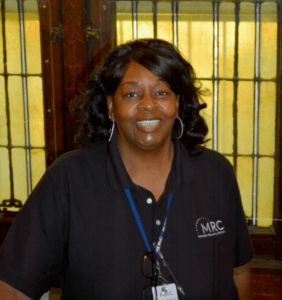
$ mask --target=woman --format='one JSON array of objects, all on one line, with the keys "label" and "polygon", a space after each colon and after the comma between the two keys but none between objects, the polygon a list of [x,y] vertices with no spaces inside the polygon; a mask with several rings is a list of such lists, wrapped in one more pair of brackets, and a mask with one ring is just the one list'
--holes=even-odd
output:
[{"label": "woman", "polygon": [[89,82],[87,94],[79,106],[84,115],[84,120],[76,141],[84,148],[63,155],[49,168],[21,211],[7,237],[0,258],[0,278],[3,282],[2,288],[22,296],[14,299],[37,299],[50,288],[54,276],[60,278],[64,299],[193,299],[253,299],[249,268],[248,263],[253,256],[236,181],[231,166],[225,158],[216,152],[201,147],[208,129],[199,114],[202,107],[199,103],[200,90],[195,87],[193,69],[168,42],[148,39],[131,42],[114,49]]}]

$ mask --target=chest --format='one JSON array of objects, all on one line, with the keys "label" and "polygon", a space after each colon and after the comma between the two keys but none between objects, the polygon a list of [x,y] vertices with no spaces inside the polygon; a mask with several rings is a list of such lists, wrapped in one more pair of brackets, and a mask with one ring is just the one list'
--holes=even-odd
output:
[{"label": "chest", "polygon": [[148,172],[134,174],[130,177],[135,184],[144,188],[152,193],[157,201],[159,200],[165,189],[166,182],[169,174],[170,169],[168,168],[162,171]]},{"label": "chest", "polygon": [[[71,211],[69,249],[68,253],[69,269],[69,274],[78,274],[77,278],[85,278],[80,284],[93,287],[93,293],[104,299],[113,299],[116,292],[115,299],[131,299],[134,294],[136,299],[141,299],[143,288],[150,283],[142,274],[142,256],[147,251],[132,212],[123,191],[117,192],[113,195],[106,191],[108,200],[107,203],[97,200],[97,194],[91,205],[85,211],[81,209],[83,203],[79,202],[80,209],[72,207]],[[185,290],[189,291],[189,295],[198,295],[194,299],[210,299],[214,283],[210,280],[215,272],[219,272],[222,278],[232,277],[233,254],[230,242],[231,234],[230,224],[220,216],[214,216],[212,212],[212,198],[207,197],[203,200],[200,192],[195,189],[182,188],[183,190],[175,192],[169,212],[165,235],[161,250],[178,280]],[[162,225],[165,215],[167,202],[161,200],[154,208],[145,201],[151,194],[143,189],[137,189],[132,195],[149,242],[157,240],[161,227],[156,221],[160,220]],[[103,281],[111,283],[112,289],[106,288]],[[216,230],[222,230],[223,226],[226,233],[217,234]],[[199,234],[211,234],[210,236],[198,238]],[[124,285],[120,278],[126,278],[127,285]],[[224,265],[219,262],[220,256],[224,261]],[[169,275],[164,270],[163,274],[169,279]],[[223,223],[216,223],[220,219]],[[215,222],[215,229],[211,222]]]},{"label": "chest", "polygon": [[149,191],[153,194],[156,201],[159,201],[160,198],[163,193],[165,188],[166,178],[162,176],[159,177],[161,178],[143,178],[140,180],[134,180],[134,183],[144,188]]}]

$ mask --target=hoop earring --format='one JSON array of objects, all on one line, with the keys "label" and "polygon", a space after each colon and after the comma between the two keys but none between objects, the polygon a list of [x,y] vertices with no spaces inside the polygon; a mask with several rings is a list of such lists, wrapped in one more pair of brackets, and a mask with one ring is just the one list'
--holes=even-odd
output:
[{"label": "hoop earring", "polygon": [[179,120],[181,127],[181,132],[179,136],[174,138],[179,139],[182,137],[184,130],[184,126],[182,121],[178,115],[177,119]]},{"label": "hoop earring", "polygon": [[113,119],[113,123],[110,131],[110,136],[108,140],[109,143],[111,139],[113,134],[115,125],[115,121]]}]

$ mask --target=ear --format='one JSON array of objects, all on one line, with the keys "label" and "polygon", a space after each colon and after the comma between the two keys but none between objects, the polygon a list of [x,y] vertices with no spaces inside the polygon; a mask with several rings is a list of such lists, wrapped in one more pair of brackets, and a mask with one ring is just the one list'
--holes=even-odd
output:
[{"label": "ear", "polygon": [[176,102],[177,113],[176,120],[178,118],[179,112],[179,99],[180,95],[177,95],[176,98],[177,101]]},{"label": "ear", "polygon": [[109,117],[110,117],[112,121],[114,120],[113,107],[113,97],[111,95],[107,95],[107,104]]}]

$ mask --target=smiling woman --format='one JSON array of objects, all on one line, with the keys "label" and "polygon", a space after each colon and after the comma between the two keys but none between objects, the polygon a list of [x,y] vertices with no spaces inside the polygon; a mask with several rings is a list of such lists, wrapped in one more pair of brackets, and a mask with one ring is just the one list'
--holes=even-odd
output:
[{"label": "smiling woman", "polygon": [[[77,139],[84,148],[63,155],[49,168],[21,211],[8,234],[0,255],[0,280],[9,285],[7,289],[16,295],[19,291],[32,299],[37,299],[51,287],[53,276],[59,276],[64,299],[83,299],[152,300],[158,293],[158,300],[166,293],[179,300],[190,299],[236,300],[253,299],[249,263],[253,255],[236,180],[231,165],[223,156],[212,150],[203,148],[207,127],[199,112],[204,106],[199,103],[200,90],[195,87],[193,70],[172,45],[162,40],[148,39],[124,44],[113,50],[103,63],[91,76],[86,94],[77,105],[83,114],[82,125]],[[0,291],[1,299],[10,299],[4,291]]]},{"label": "smiling woman", "polygon": [[169,86],[144,67],[138,63],[132,62],[128,66],[124,75],[113,97],[109,94],[108,99],[108,106],[110,119],[116,122],[117,126],[117,137],[120,148],[127,148],[134,147],[156,151],[160,147],[171,147],[171,139],[173,126],[178,114],[178,98]]},{"label": "smiling woman", "polygon": [[[175,121],[178,115],[178,98],[168,85],[157,77],[143,66],[136,62],[132,62],[128,66],[124,74],[120,83],[113,96],[107,95],[109,115],[111,120],[116,122],[117,126],[117,141],[121,156],[128,172],[131,178],[135,184],[145,187],[152,192],[157,202],[164,191],[165,182],[168,176],[173,156],[172,132]],[[150,176],[142,176],[141,169],[151,169],[152,163],[149,159],[145,165],[142,159],[142,155],[147,151],[153,152],[154,156],[158,155],[162,158],[161,169],[150,172]],[[136,158],[141,156],[139,165]],[[157,182],[153,179],[158,178]]]},{"label": "smiling woman", "polygon": [[[102,67],[94,71],[89,82],[87,93],[81,98],[79,102],[73,105],[74,110],[82,112],[82,125],[80,131],[76,137],[77,143],[82,146],[109,136],[112,124],[107,117],[108,108],[104,100],[104,93],[108,94],[108,102],[116,103],[109,100],[117,98],[116,92],[121,93],[120,98],[125,96],[124,93],[132,100],[137,98],[144,104],[144,100],[150,93],[150,97],[160,100],[162,99],[166,101],[153,101],[152,103],[164,103],[174,95],[178,101],[173,101],[179,112],[174,116],[174,120],[172,128],[172,138],[179,137],[182,128],[184,129],[182,143],[189,153],[198,153],[202,148],[198,146],[203,144],[207,131],[206,123],[199,113],[202,108],[206,107],[205,104],[199,104],[200,97],[205,91],[195,85],[195,75],[192,67],[177,51],[172,45],[167,42],[161,40],[147,39],[134,42],[130,42],[120,46],[113,50],[111,54],[105,61]],[[148,87],[157,89],[148,93]],[[131,92],[136,94],[133,98],[128,96]],[[140,84],[141,76],[146,83]],[[130,90],[129,86],[134,86],[136,90]],[[175,123],[175,121],[179,115],[180,121]],[[140,75],[140,71],[145,72],[144,76]],[[137,81],[133,80],[131,76],[135,76]],[[158,82],[159,86],[152,86]],[[129,103],[129,101],[122,101],[122,103]],[[181,121],[185,125],[181,128]],[[125,81],[129,82],[124,86]],[[162,93],[167,93],[167,97]]]}]

